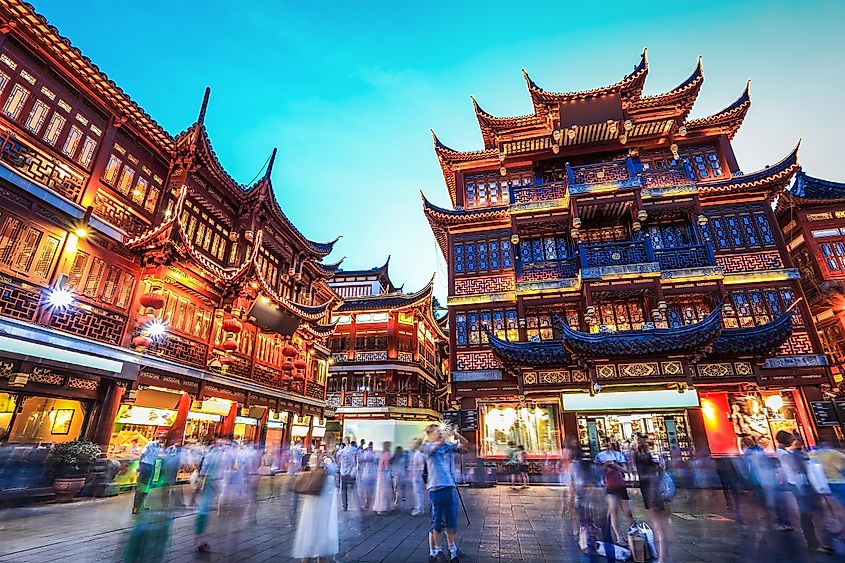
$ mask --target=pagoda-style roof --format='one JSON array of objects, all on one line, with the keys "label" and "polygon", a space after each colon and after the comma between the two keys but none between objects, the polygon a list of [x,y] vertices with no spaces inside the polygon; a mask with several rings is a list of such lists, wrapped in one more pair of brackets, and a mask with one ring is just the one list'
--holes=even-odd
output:
[{"label": "pagoda-style roof", "polygon": [[472,102],[481,131],[485,149],[491,149],[496,147],[496,135],[501,131],[511,131],[525,129],[534,129],[545,126],[548,122],[544,118],[534,114],[510,117],[500,117],[494,116],[483,110],[477,102],[474,96],[471,96]]},{"label": "pagoda-style roof", "polygon": [[311,324],[300,325],[303,326],[302,330],[307,334],[318,339],[324,339],[334,334],[337,327],[337,323],[328,324],[310,323]]},{"label": "pagoda-style roof", "polygon": [[510,342],[498,338],[485,328],[491,349],[496,357],[507,367],[530,367],[547,368],[568,366],[571,362],[569,355],[561,340],[518,342]]},{"label": "pagoda-style roof", "polygon": [[742,124],[751,104],[750,89],[750,81],[748,81],[744,90],[740,97],[724,109],[710,116],[688,120],[684,124],[688,136],[692,134],[709,134],[713,135],[726,134],[732,140]]},{"label": "pagoda-style roof", "polygon": [[108,104],[116,115],[122,118],[125,125],[137,130],[147,139],[164,155],[171,153],[174,147],[174,138],[134,101],[95,64],[67,39],[29,4],[20,0],[1,0],[2,18],[12,28],[9,33],[14,36],[25,36],[27,41],[36,45],[50,57],[62,65],[81,89],[94,93],[98,99]]},{"label": "pagoda-style roof", "polygon": [[711,346],[721,332],[721,306],[714,309],[706,318],[699,322],[676,328],[666,328],[608,333],[587,333],[571,329],[567,323],[557,319],[562,335],[563,345],[576,361],[582,362],[605,358],[622,358],[636,356],[687,355],[698,357],[704,354]]},{"label": "pagoda-style roof", "polygon": [[845,202],[845,183],[831,181],[809,176],[802,169],[795,176],[795,180],[790,189],[783,191],[778,202],[778,210],[794,206],[807,205],[830,204]]},{"label": "pagoda-style roof", "polygon": [[338,273],[340,266],[347,257],[344,256],[337,262],[330,264],[325,264],[321,262],[313,262],[315,268],[321,275],[327,279],[334,277]]},{"label": "pagoda-style roof", "polygon": [[494,221],[508,219],[509,215],[509,208],[505,206],[501,207],[489,207],[472,210],[450,210],[436,206],[428,201],[422,191],[423,209],[431,227],[437,242],[444,256],[448,257],[447,230],[448,226],[467,224],[485,220]]},{"label": "pagoda-style roof", "polygon": [[561,103],[598,97],[611,94],[619,94],[624,101],[640,98],[648,71],[647,51],[644,50],[639,63],[634,67],[633,71],[618,82],[608,86],[582,91],[565,93],[553,92],[542,89],[530,78],[527,72],[523,69],[523,73],[532,101],[536,115],[543,117],[558,107]]},{"label": "pagoda-style roof", "polygon": [[479,151],[458,151],[450,148],[443,144],[432,130],[432,134],[435,150],[453,205],[457,202],[456,185],[452,166],[459,163],[489,160],[492,162],[498,158],[498,151],[492,148]]},{"label": "pagoda-style roof", "polygon": [[746,192],[764,192],[769,197],[773,197],[781,193],[788,184],[793,175],[799,170],[798,157],[799,142],[791,152],[778,163],[753,173],[736,175],[729,178],[710,181],[699,181],[697,185],[700,194],[705,196]]},{"label": "pagoda-style roof", "polygon": [[723,329],[713,345],[712,354],[717,355],[749,355],[761,358],[771,355],[788,339],[792,332],[792,312],[786,312],[768,323],[759,326],[731,329]]},{"label": "pagoda-style roof", "polygon": [[629,114],[633,116],[638,115],[643,110],[652,110],[656,108],[672,108],[683,120],[689,114],[697,98],[704,80],[702,61],[700,56],[692,74],[683,82],[675,88],[667,92],[661,94],[639,97],[631,101],[627,107]]},{"label": "pagoda-style roof", "polygon": [[434,275],[427,285],[415,293],[389,292],[377,295],[348,298],[334,310],[338,313],[393,310],[410,308],[431,303],[433,293]]}]

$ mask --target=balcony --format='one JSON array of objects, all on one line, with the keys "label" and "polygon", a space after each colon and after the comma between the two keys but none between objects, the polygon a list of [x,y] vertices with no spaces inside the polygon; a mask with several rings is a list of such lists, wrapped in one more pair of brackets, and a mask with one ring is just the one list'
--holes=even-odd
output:
[{"label": "balcony", "polygon": [[567,164],[567,176],[569,180],[569,194],[578,194],[602,192],[637,187],[642,185],[640,177],[636,176],[632,158],[621,160],[571,167]]},{"label": "balcony", "polygon": [[711,266],[715,266],[715,259],[711,245],[696,245],[676,248],[670,248],[654,250],[655,257],[660,266],[661,270],[675,270],[682,269],[701,268]]},{"label": "balcony", "polygon": [[642,196],[645,199],[660,197],[683,195],[695,192],[695,185],[689,177],[685,169],[679,166],[674,166],[661,169],[651,169],[640,172],[639,175],[643,189]]},{"label": "balcony", "polygon": [[568,196],[565,182],[552,182],[545,184],[512,188],[511,193],[511,210],[514,212],[543,210],[557,208],[566,208],[568,205]]},{"label": "balcony", "polygon": [[576,290],[580,287],[577,280],[578,274],[578,266],[576,257],[571,257],[559,260],[521,263],[517,263],[517,279],[516,288],[518,293],[535,293],[547,289],[554,289],[558,290],[569,288]]},{"label": "balcony", "polygon": [[638,277],[659,277],[659,266],[655,259],[655,255],[650,241],[646,239],[641,241],[636,241],[590,244],[579,244],[579,250],[581,269],[581,278],[586,279],[604,279]]},{"label": "balcony", "polygon": [[40,150],[16,138],[11,132],[6,132],[0,139],[2,146],[0,153],[0,160],[19,175],[33,182],[49,188],[69,200],[76,202],[82,193],[86,177],[77,171],[75,166],[58,160],[46,152]]}]

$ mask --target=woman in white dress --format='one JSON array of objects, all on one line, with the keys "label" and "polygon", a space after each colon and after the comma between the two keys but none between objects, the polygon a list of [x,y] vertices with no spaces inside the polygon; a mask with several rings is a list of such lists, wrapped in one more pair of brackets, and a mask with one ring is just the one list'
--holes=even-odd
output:
[{"label": "woman in white dress", "polygon": [[391,442],[384,442],[382,452],[378,464],[378,468],[373,506],[373,511],[380,515],[391,511],[393,507],[393,484],[391,468]]},{"label": "woman in white dress", "polygon": [[[321,467],[327,470],[321,493],[317,495],[300,495],[300,508],[296,533],[293,547],[292,556],[301,559],[304,563],[314,560],[319,562],[330,561],[339,551],[339,539],[337,505],[337,493],[335,483],[335,475],[337,471],[337,464],[329,455],[320,453],[320,461],[310,463],[313,468]],[[332,452],[335,440],[332,434],[326,433],[326,450]]]}]

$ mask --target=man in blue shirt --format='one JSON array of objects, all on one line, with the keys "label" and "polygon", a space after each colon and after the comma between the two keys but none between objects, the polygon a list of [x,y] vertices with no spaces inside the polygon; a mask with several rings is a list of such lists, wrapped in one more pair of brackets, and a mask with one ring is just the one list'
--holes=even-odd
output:
[{"label": "man in blue shirt", "polygon": [[[427,442],[423,445],[422,450],[426,457],[426,464],[428,476],[427,487],[432,510],[432,516],[429,537],[430,554],[429,562],[433,563],[438,561],[442,555],[441,543],[441,534],[445,528],[451,563],[459,563],[456,541],[456,533],[458,513],[458,495],[454,472],[454,452],[463,453],[468,451],[468,441],[456,431],[450,431],[438,424],[432,424],[426,428]],[[453,435],[457,442],[446,442],[448,435]]]}]

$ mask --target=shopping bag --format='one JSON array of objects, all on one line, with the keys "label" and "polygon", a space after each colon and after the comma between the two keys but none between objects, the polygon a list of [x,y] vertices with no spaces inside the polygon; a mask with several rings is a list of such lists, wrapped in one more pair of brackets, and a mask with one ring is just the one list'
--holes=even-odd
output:
[{"label": "shopping bag", "polygon": [[830,495],[831,491],[827,477],[822,466],[818,463],[811,460],[806,463],[806,471],[809,483],[815,492],[822,495]]},{"label": "shopping bag", "polygon": [[635,521],[629,528],[628,533],[637,532],[642,536],[645,548],[645,554],[646,558],[657,558],[657,552],[654,540],[654,535],[653,531],[648,523],[644,521]]},{"label": "shopping bag", "polygon": [[306,495],[317,495],[321,494],[326,478],[326,470],[321,468],[308,471],[301,471],[295,475],[291,490],[296,493]]},{"label": "shopping bag", "polygon": [[659,477],[658,487],[657,491],[661,499],[665,502],[671,501],[676,496],[676,487],[674,481],[669,473],[661,470]]},{"label": "shopping bag", "polygon": [[613,549],[615,560],[620,561],[624,561],[631,558],[631,551],[623,547],[603,541],[598,541],[595,545],[596,554],[607,557],[607,551]]},{"label": "shopping bag", "polygon": [[633,526],[629,530],[627,535],[628,545],[631,552],[631,557],[635,563],[644,563],[646,558],[646,549],[647,549],[645,540],[641,532]]},{"label": "shopping bag", "polygon": [[594,551],[596,546],[596,539],[600,534],[600,529],[594,525],[589,526],[581,526],[579,530],[579,547],[585,555]]}]

